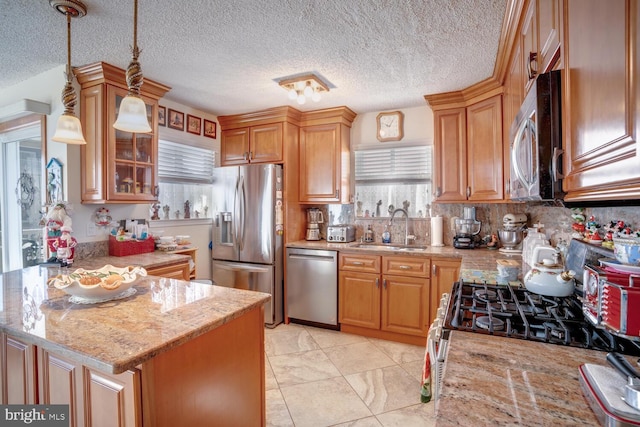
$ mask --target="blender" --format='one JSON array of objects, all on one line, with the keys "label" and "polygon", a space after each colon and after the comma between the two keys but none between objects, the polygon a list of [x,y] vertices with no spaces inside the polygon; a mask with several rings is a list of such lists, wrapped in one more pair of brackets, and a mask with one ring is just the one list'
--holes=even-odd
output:
[{"label": "blender", "polygon": [[454,247],[460,249],[472,249],[477,245],[478,237],[481,227],[481,222],[476,220],[475,207],[463,207],[463,218],[456,217],[452,218],[454,227],[455,234],[453,240]]},{"label": "blender", "polygon": [[311,208],[307,210],[307,227],[306,240],[310,240],[316,241],[321,239],[319,225],[324,222],[323,214],[321,210],[317,208]]}]

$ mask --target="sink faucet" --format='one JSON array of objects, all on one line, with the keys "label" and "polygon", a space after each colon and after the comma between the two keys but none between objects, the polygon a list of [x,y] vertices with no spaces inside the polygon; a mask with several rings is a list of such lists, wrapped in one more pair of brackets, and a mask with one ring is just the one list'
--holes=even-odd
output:
[{"label": "sink faucet", "polygon": [[394,218],[396,214],[400,212],[404,214],[405,218],[405,237],[404,244],[407,245],[409,244],[409,240],[415,240],[415,236],[411,235],[410,236],[408,232],[409,230],[409,218],[408,213],[405,209],[401,208],[398,208],[393,211],[389,221],[387,225],[391,226]]}]

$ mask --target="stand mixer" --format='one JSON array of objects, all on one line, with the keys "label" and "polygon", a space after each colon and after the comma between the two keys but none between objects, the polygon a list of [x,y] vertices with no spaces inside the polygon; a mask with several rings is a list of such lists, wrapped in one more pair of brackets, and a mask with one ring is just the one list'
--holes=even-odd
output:
[{"label": "stand mixer", "polygon": [[508,254],[522,254],[522,249],[520,245],[523,239],[524,230],[526,226],[527,218],[526,214],[506,214],[503,218],[503,228],[498,231],[499,238],[502,246],[499,250],[500,252]]},{"label": "stand mixer", "polygon": [[476,220],[475,207],[464,207],[463,212],[463,219],[456,217],[452,218],[453,228],[455,232],[455,235],[453,239],[453,244],[455,248],[462,249],[472,249],[476,246],[481,227],[481,222]]}]

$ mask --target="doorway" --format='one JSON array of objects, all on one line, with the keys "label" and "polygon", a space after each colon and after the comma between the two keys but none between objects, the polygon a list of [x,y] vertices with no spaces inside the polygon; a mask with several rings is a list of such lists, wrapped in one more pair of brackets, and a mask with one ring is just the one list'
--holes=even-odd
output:
[{"label": "doorway", "polygon": [[15,270],[43,262],[46,256],[44,228],[41,224],[42,213],[45,203],[46,115],[32,114],[27,116],[0,123],[0,167],[3,172],[0,176],[0,272]]}]

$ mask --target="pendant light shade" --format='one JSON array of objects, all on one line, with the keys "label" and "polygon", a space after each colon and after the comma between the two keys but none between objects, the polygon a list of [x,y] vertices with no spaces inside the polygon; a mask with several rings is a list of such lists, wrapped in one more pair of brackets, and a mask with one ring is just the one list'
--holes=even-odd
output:
[{"label": "pendant light shade", "polygon": [[141,87],[143,83],[143,76],[140,64],[138,61],[140,51],[137,45],[137,0],[134,0],[134,38],[132,50],[132,59],[126,71],[126,78],[128,89],[128,94],[122,101],[120,105],[116,122],[113,124],[114,128],[123,131],[139,133],[148,133],[152,131],[151,127],[148,120],[146,107],[144,102],[139,95]]},{"label": "pendant light shade", "polygon": [[77,96],[72,84],[73,75],[71,67],[71,17],[81,17],[86,15],[86,8],[84,4],[77,0],[49,0],[50,5],[59,12],[65,15],[67,20],[67,50],[66,83],[61,97],[65,110],[58,120],[55,133],[51,140],[58,142],[79,145],[86,144],[83,134],[81,123],[75,114],[75,106],[77,102]]}]

